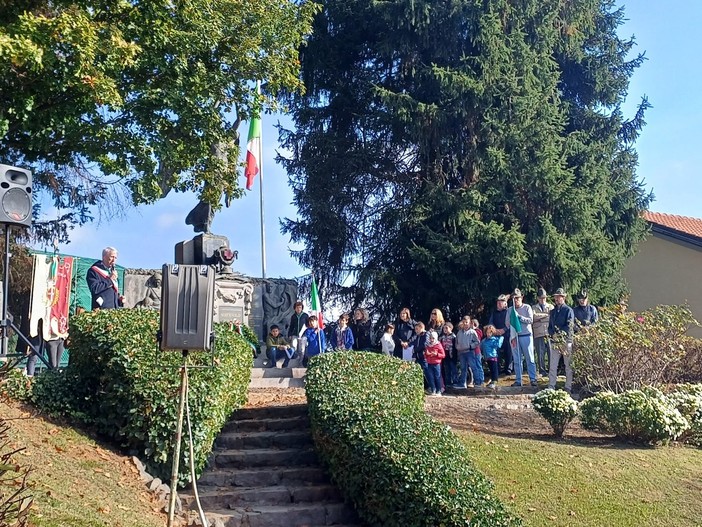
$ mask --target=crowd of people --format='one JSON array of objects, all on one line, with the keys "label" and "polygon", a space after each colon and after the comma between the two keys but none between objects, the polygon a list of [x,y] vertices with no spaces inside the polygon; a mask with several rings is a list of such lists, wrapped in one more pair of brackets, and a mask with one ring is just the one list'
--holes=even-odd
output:
[{"label": "crowd of people", "polygon": [[[495,388],[500,374],[516,376],[513,386],[522,386],[525,364],[530,386],[537,386],[537,375],[548,378],[548,386],[555,389],[559,363],[563,363],[566,377],[565,390],[572,390],[573,374],[571,363],[573,335],[582,328],[597,323],[598,310],[589,303],[587,291],[576,294],[577,304],[573,309],[566,302],[567,293],[560,287],[553,294],[553,304],[547,301],[548,293],[540,287],[536,294],[538,302],[532,305],[523,302],[523,295],[520,289],[499,296],[487,324],[481,327],[477,318],[466,315],[456,325],[444,319],[443,312],[437,308],[431,311],[427,323],[413,319],[409,308],[401,308],[397,321],[387,325],[379,342],[381,353],[417,363],[423,369],[427,394],[440,396],[447,386],[460,389],[485,386],[486,371],[490,377],[487,388]],[[342,314],[337,323],[326,331],[319,331],[317,317],[306,315],[302,302],[296,302],[285,339],[278,326],[271,327],[267,342],[269,366],[273,368],[281,357],[285,368],[295,356],[301,357],[305,367],[310,357],[329,350],[368,350],[372,348],[372,325],[366,310],[358,309],[353,312],[353,320],[346,314]]]}]

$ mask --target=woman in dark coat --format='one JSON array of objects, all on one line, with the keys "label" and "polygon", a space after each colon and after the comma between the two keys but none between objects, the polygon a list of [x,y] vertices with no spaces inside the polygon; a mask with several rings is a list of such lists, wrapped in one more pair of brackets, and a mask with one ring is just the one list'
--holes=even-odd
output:
[{"label": "woman in dark coat", "polygon": [[371,322],[367,310],[359,308],[354,311],[354,319],[351,328],[354,339],[353,350],[369,350],[372,348],[371,329]]},{"label": "woman in dark coat", "polygon": [[411,319],[411,314],[409,308],[403,307],[399,313],[399,317],[395,323],[395,331],[393,336],[395,343],[394,356],[398,358],[402,359],[404,350],[415,335],[415,321]]}]

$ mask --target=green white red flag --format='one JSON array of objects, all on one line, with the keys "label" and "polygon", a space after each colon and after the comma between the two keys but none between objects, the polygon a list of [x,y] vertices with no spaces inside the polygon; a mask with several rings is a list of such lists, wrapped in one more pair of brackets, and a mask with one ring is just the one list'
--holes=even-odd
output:
[{"label": "green white red flag", "polygon": [[517,349],[518,345],[518,334],[522,331],[521,322],[518,317],[515,306],[510,307],[510,344],[512,349]]},{"label": "green white red flag", "polygon": [[311,310],[311,314],[317,316],[318,320],[318,325],[320,329],[324,329],[324,325],[323,314],[320,301],[317,287],[316,282],[314,276],[312,276],[311,303],[310,302]]},{"label": "green white red flag", "polygon": [[[250,122],[247,145],[246,166],[245,170],[246,182],[246,190],[252,190],[255,176],[260,173],[261,165],[261,159],[262,145],[261,140],[262,136],[261,129],[261,121],[260,117],[252,117]],[[257,90],[260,95],[260,82],[257,86]]]}]

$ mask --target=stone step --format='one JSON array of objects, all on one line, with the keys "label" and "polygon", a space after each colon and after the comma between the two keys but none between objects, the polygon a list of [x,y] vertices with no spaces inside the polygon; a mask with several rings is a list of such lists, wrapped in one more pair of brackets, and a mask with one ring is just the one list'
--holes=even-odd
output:
[{"label": "stone step", "polygon": [[241,420],[281,418],[285,418],[308,415],[308,408],[306,404],[297,404],[293,405],[288,405],[242,408],[237,410],[232,414],[231,419]]},{"label": "stone step", "polygon": [[209,469],[204,472],[198,481],[198,485],[205,486],[215,486],[256,487],[282,485],[313,484],[327,482],[327,477],[320,466],[304,466],[302,467],[263,467],[244,469]]},{"label": "stone step", "polygon": [[270,388],[282,389],[289,388],[304,388],[304,379],[298,378],[252,378],[248,387],[253,389]]},{"label": "stone step", "polygon": [[297,430],[293,431],[279,431],[224,433],[219,435],[215,442],[215,448],[222,449],[246,449],[269,448],[286,448],[307,446],[312,444],[312,439],[309,430]]},{"label": "stone step", "polygon": [[349,506],[341,502],[332,502],[330,503],[306,504],[290,504],[279,506],[250,506],[228,510],[216,510],[205,514],[213,524],[225,527],[295,527],[324,526],[346,524],[358,524],[356,512]]},{"label": "stone step", "polygon": [[306,373],[306,368],[286,367],[287,368],[277,367],[273,368],[255,367],[251,371],[251,378],[296,378],[301,379],[305,377]]},{"label": "stone step", "polygon": [[[337,488],[329,484],[314,485],[255,487],[210,487],[200,486],[198,493],[202,507],[206,510],[211,510],[251,506],[252,504],[264,506],[285,505],[300,503],[308,503],[342,501],[341,495]],[[183,493],[181,498],[185,507],[191,508],[195,507],[194,495]]]},{"label": "stone step", "polygon": [[315,451],[310,447],[293,449],[265,449],[245,450],[235,449],[214,451],[214,457],[213,468],[244,468],[282,466],[289,467],[306,466],[318,463],[318,459]]},{"label": "stone step", "polygon": [[455,388],[448,386],[446,388],[446,394],[457,395],[467,395],[488,397],[492,395],[512,396],[519,395],[532,395],[543,389],[543,387],[532,387],[527,383],[520,387],[502,386],[498,386],[494,388],[481,387],[477,388],[473,387],[469,387],[465,389]]},{"label": "stone step", "polygon": [[231,420],[225,423],[221,433],[238,432],[260,432],[271,431],[278,432],[282,431],[309,430],[310,424],[309,417],[305,416],[298,416],[294,417],[270,419],[259,419]]}]

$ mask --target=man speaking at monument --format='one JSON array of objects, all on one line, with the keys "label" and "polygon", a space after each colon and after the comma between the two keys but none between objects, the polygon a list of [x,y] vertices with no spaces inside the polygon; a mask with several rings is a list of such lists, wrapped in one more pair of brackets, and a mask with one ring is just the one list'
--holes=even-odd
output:
[{"label": "man speaking at monument", "polygon": [[114,309],[123,305],[123,297],[119,294],[118,281],[118,276],[115,264],[117,257],[117,250],[112,247],[106,247],[102,252],[102,260],[94,263],[87,272],[86,279],[91,295],[91,309]]}]

